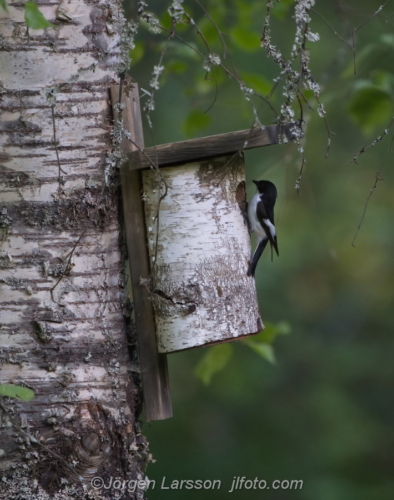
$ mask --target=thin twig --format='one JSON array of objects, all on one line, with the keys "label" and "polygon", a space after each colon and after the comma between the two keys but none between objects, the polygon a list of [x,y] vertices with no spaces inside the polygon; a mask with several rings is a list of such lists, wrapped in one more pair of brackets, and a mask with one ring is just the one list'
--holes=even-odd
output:
[{"label": "thin twig", "polygon": [[[163,59],[169,45],[170,40],[175,36],[175,29],[176,23],[173,21],[171,29],[167,30],[169,34],[160,55],[158,65],[154,67],[158,70],[162,67]],[[159,86],[155,87],[151,84],[153,88],[148,100],[148,104],[151,104],[152,108],[145,106],[144,110],[145,112],[149,127],[152,128],[152,123],[150,117],[150,110],[153,109],[154,102],[155,90]],[[157,83],[160,75],[159,73],[156,78]],[[153,77],[156,75],[153,73]]]},{"label": "thin twig", "polygon": [[310,109],[311,111],[315,111],[315,110],[310,104],[303,92],[302,92],[299,88],[298,93],[303,99],[309,110]]},{"label": "thin twig", "polygon": [[227,54],[227,48],[223,35],[222,31],[221,31],[216,23],[205,8],[199,1],[200,0],[194,0],[200,7],[204,12],[205,16],[210,20],[212,24],[215,28],[220,38],[223,48],[223,59],[225,59]]},{"label": "thin twig", "polygon": [[65,275],[67,273],[71,270],[70,269],[71,260],[77,246],[85,234],[87,230],[88,229],[84,229],[75,243],[71,251],[67,254],[65,258],[69,257],[68,258],[66,265],[65,264],[64,269],[55,285],[52,287],[50,291],[52,300],[57,303],[54,299],[53,294],[53,292]]},{"label": "thin twig", "polygon": [[[181,37],[175,32],[174,37],[178,39],[192,50],[196,52],[199,56],[205,59],[204,54]],[[222,63],[218,65],[232,78],[240,84],[240,85],[245,83],[231,71]],[[254,95],[264,101],[271,109],[277,117],[278,112],[271,104],[266,97],[258,93],[253,91],[253,95]],[[161,26],[159,27],[166,32],[170,30]]]},{"label": "thin twig", "polygon": [[353,46],[354,62],[354,74],[357,74],[357,69],[356,52],[355,37],[355,33],[381,12],[384,7],[388,4],[390,0],[385,0],[387,1],[376,10],[367,20],[357,27],[352,30],[352,42]]},{"label": "thin twig", "polygon": [[[217,78],[215,70],[215,68],[212,68],[212,72],[214,77],[215,83],[215,92],[214,97],[212,102],[209,106],[204,112],[205,114],[209,112],[217,101],[218,91],[218,85]],[[208,76],[207,74],[206,78],[207,80],[207,76]]]},{"label": "thin twig", "polygon": [[300,183],[302,178],[304,167],[306,163],[306,159],[305,158],[304,153],[302,153],[302,162],[298,178],[296,179],[295,186],[297,193],[298,196],[301,197],[300,190]]},{"label": "thin twig", "polygon": [[61,172],[67,176],[67,172],[66,172],[62,169],[60,163],[60,159],[57,144],[56,130],[55,119],[54,109],[55,105],[53,104],[52,103],[51,109],[52,115],[53,135],[53,140],[57,159],[58,169],[58,178],[60,184],[60,182]]},{"label": "thin twig", "polygon": [[126,136],[126,139],[137,148],[140,153],[144,155],[146,159],[150,162],[150,165],[156,169],[159,173],[164,184],[168,187],[164,178],[161,173],[158,162],[157,154],[157,150],[155,150],[156,156],[156,162],[152,160],[152,158],[134,141],[129,137]]},{"label": "thin twig", "polygon": [[[384,129],[383,133],[375,139],[372,143],[367,146],[363,147],[353,158],[353,159],[348,162],[348,164],[353,163],[358,163],[357,160],[359,156],[378,143],[387,135],[394,122],[394,116],[388,126]],[[393,141],[392,139],[390,146],[390,153],[391,151],[391,146]]]},{"label": "thin twig", "polygon": [[[254,91],[253,90],[253,95],[254,95],[264,101],[271,109],[275,114],[277,117],[278,113],[277,111],[274,107],[269,101],[266,97]],[[235,75],[225,66],[221,63],[220,66],[229,76],[235,80],[241,85],[241,84],[245,85],[243,81]]]},{"label": "thin twig", "polygon": [[328,121],[326,116],[326,112],[323,109],[319,99],[315,94],[315,98],[317,102],[319,107],[323,110],[323,118],[325,123],[327,134],[327,144],[325,156],[327,158],[329,154],[331,143],[331,136],[335,136],[336,134],[330,129]]},{"label": "thin twig", "polygon": [[359,224],[352,242],[352,246],[355,247],[355,242],[362,225],[367,209],[369,202],[376,188],[379,181],[384,180],[383,178],[380,178],[380,171],[377,171],[375,175],[375,182],[372,188],[371,189],[369,194],[366,200],[362,216]]},{"label": "thin twig", "polygon": [[[155,253],[154,260],[152,268],[152,275],[154,280],[156,274],[156,270],[158,251],[159,236],[160,218],[160,209],[161,203],[168,193],[168,185],[163,175],[160,170],[158,160],[158,156],[154,134],[152,128],[150,128],[152,140],[154,145],[156,157],[156,165],[155,169],[160,178],[160,181],[158,187],[158,201],[156,213],[155,217],[156,225],[156,232]],[[161,186],[162,188],[161,181],[163,184],[165,189],[163,194],[161,194]]]},{"label": "thin twig", "polygon": [[314,9],[311,9],[311,11],[321,18],[324,22],[339,39],[344,43],[354,52],[355,50],[353,46],[342,37],[338,34],[338,33],[330,24],[325,18],[325,17],[318,12]]},{"label": "thin twig", "polygon": [[300,92],[298,91],[296,96],[299,104],[300,110],[300,123],[302,124],[304,122],[303,117],[303,108],[302,103],[299,96]]}]

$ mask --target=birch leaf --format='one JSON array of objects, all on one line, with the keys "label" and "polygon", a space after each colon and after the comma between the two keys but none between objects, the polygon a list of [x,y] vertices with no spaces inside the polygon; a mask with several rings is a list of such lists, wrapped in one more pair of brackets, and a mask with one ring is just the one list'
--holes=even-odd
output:
[{"label": "birch leaf", "polygon": [[200,361],[197,366],[195,370],[196,374],[205,385],[209,384],[214,374],[222,370],[227,364],[231,357],[233,353],[233,348],[229,343],[224,343],[211,347],[205,355]]},{"label": "birch leaf", "polygon": [[274,351],[272,346],[268,344],[253,341],[253,340],[246,339],[245,338],[244,343],[260,356],[269,362],[273,364],[276,362]]},{"label": "birch leaf", "polygon": [[54,25],[47,20],[39,9],[37,5],[34,1],[30,0],[25,4],[25,21],[28,26],[33,29],[42,29],[50,27],[54,27]]},{"label": "birch leaf", "polygon": [[34,398],[34,391],[28,388],[16,385],[10,384],[0,384],[0,396],[6,396],[25,401],[29,401]]}]

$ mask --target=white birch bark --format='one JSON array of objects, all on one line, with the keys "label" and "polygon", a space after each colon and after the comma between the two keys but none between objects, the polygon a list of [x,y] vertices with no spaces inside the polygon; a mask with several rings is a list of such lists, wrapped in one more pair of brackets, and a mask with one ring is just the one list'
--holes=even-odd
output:
[{"label": "white birch bark", "polygon": [[231,156],[210,161],[160,169],[168,188],[167,194],[161,202],[158,226],[156,219],[159,195],[155,170],[143,171],[143,177],[146,215],[153,282],[152,298],[155,311],[159,351],[165,353],[232,340],[260,332],[263,328],[259,312],[254,279],[246,275],[251,251],[250,238],[238,204],[245,201],[245,172],[243,158]]},{"label": "white birch bark", "polygon": [[[0,483],[0,498],[18,499],[22,487],[26,498],[74,498],[78,487],[79,498],[90,497],[90,478],[96,475],[141,479],[146,443],[139,430],[136,418],[140,403],[140,392],[131,375],[124,314],[125,292],[118,216],[119,192],[117,180],[107,168],[111,121],[108,88],[115,81],[120,51],[121,7],[119,2],[71,0],[60,3],[43,3],[41,9],[45,17],[56,24],[56,29],[26,32],[23,3],[11,3],[8,13],[0,11],[0,205],[0,382],[25,384],[36,392],[36,397],[29,403],[3,399],[2,405],[8,408],[1,421],[0,469],[5,481]],[[28,439],[32,434],[47,450]],[[125,498],[141,497],[139,489]],[[99,498],[113,497],[108,491]]]}]

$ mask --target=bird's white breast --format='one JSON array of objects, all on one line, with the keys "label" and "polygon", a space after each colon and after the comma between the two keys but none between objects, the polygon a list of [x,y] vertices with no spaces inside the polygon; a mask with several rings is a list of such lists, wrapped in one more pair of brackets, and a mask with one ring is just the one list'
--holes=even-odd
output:
[{"label": "bird's white breast", "polygon": [[256,193],[248,204],[248,217],[251,229],[260,239],[267,236],[264,230],[260,224],[257,218],[256,213],[257,205],[261,200],[262,193]]}]

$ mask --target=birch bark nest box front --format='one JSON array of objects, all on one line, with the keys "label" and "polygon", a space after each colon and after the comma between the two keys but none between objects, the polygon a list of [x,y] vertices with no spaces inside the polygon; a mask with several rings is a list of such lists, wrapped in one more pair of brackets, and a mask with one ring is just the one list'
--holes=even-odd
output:
[{"label": "birch bark nest box front", "polygon": [[245,183],[245,166],[242,154],[235,154],[209,160],[196,162],[174,167],[159,168],[168,189],[166,196],[160,200],[164,190],[160,186],[158,171],[154,169],[142,171],[143,186],[149,255],[152,274],[151,298],[155,312],[156,330],[159,352],[168,353],[237,339],[258,333],[264,328],[260,317],[254,279],[246,275],[251,253],[250,237],[241,210],[246,200]]}]

